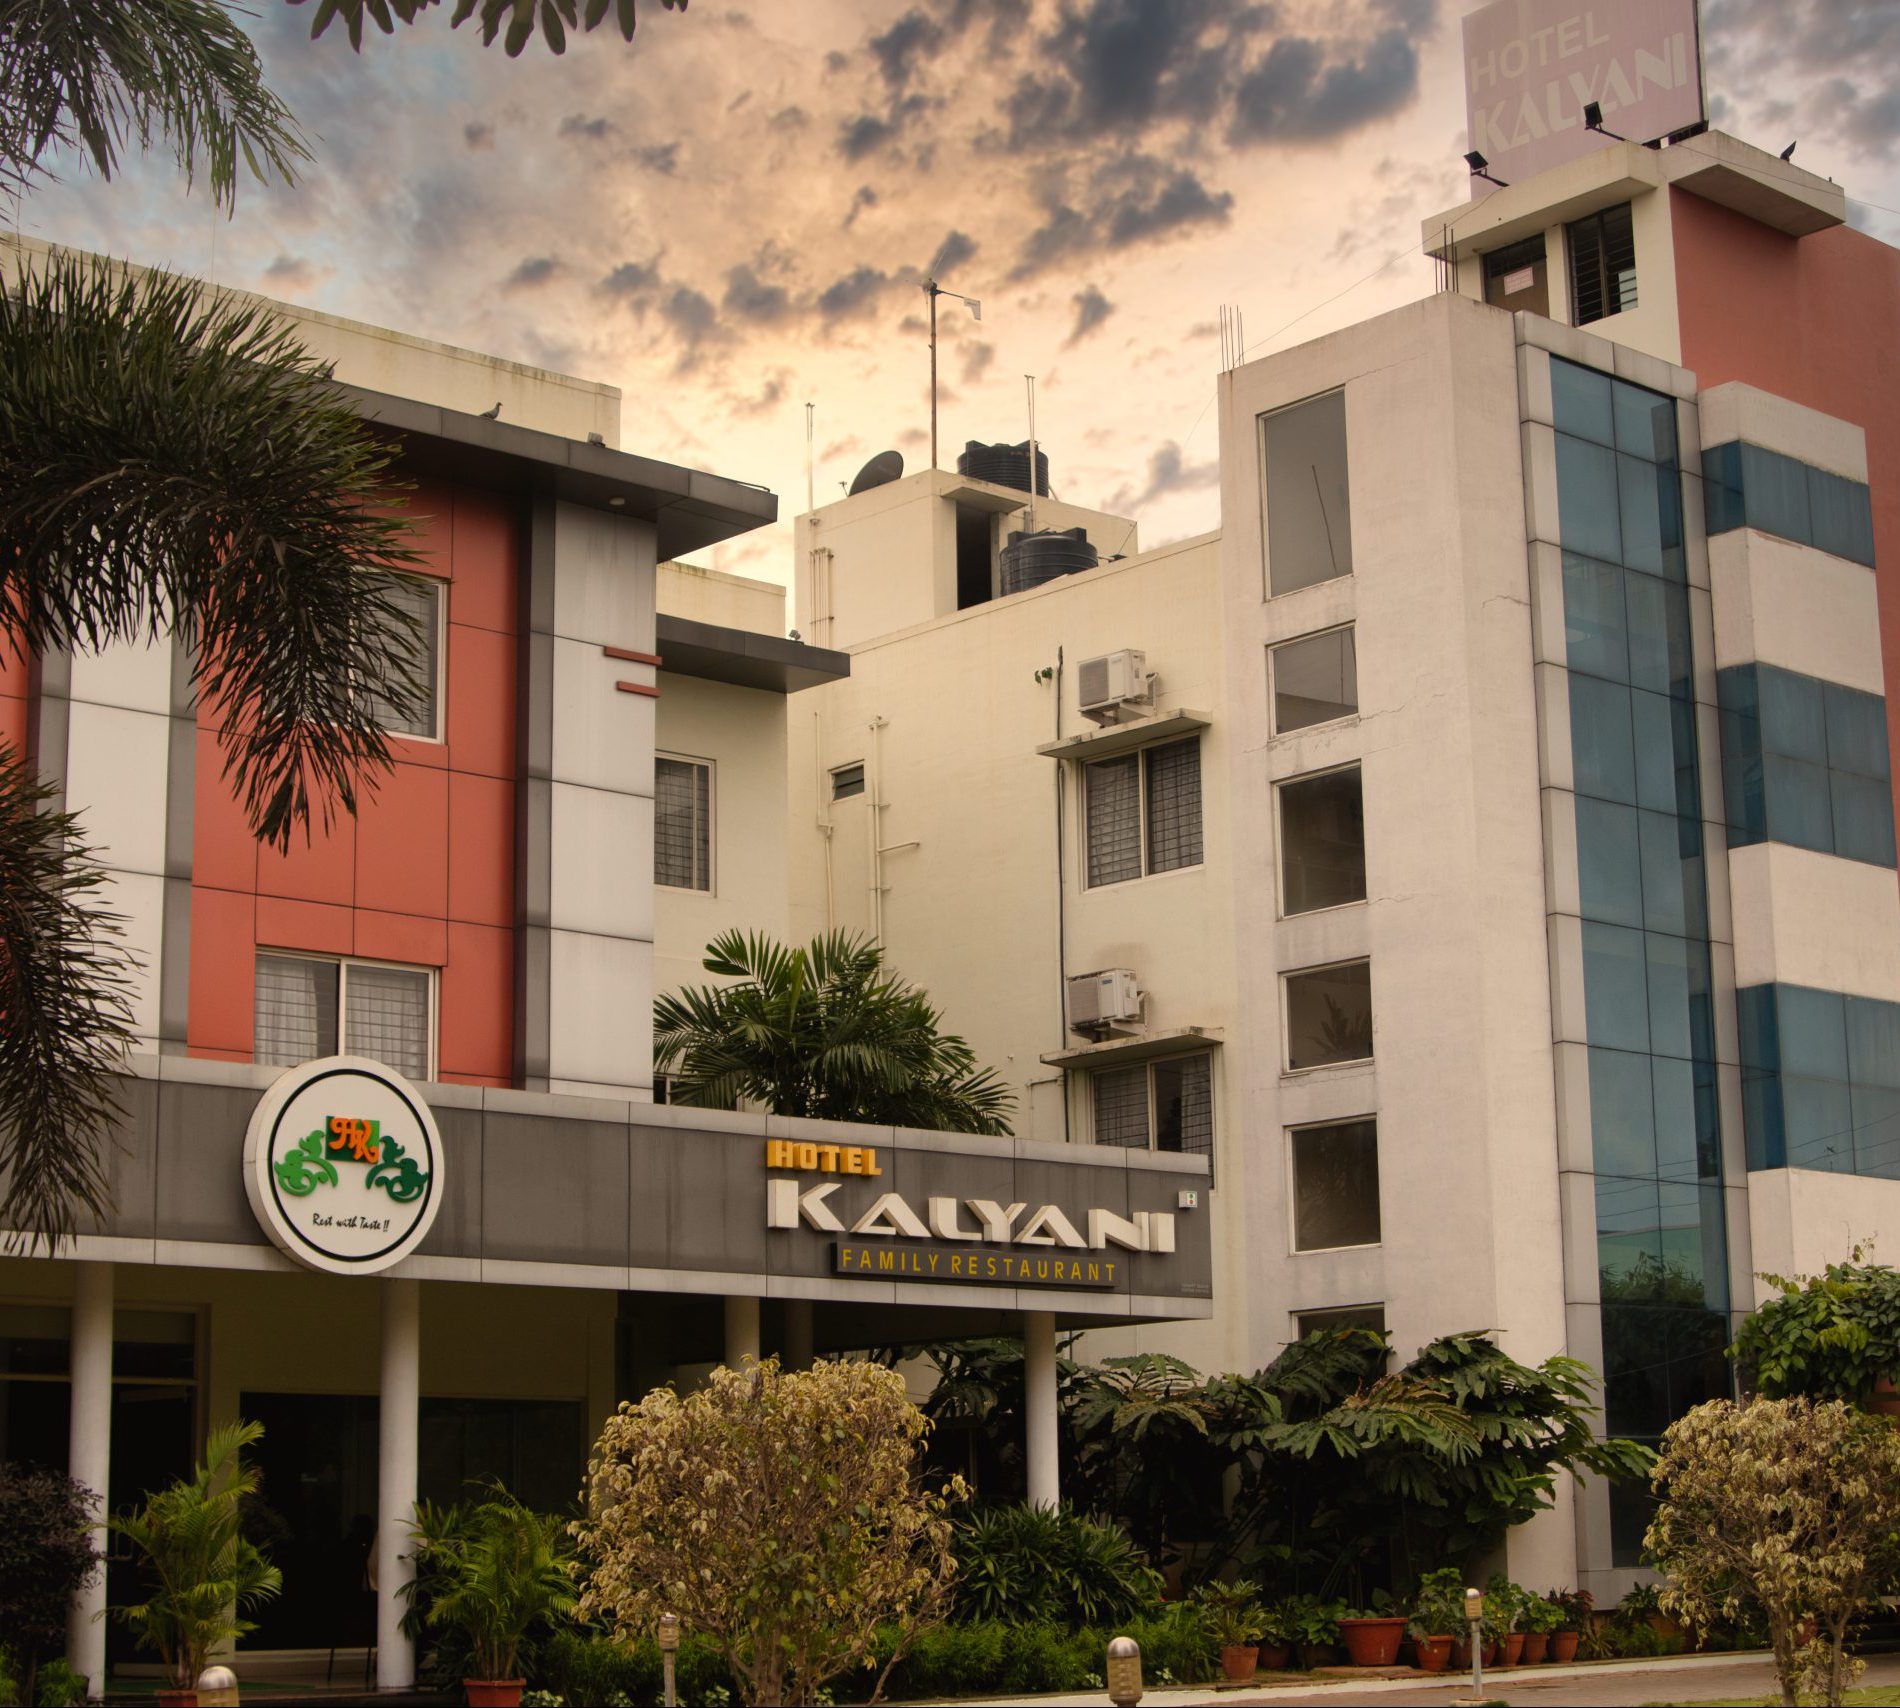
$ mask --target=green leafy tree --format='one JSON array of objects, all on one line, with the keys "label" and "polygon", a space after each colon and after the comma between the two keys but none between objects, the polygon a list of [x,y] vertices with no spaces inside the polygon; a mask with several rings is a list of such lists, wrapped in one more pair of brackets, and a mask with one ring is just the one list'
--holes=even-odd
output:
[{"label": "green leafy tree", "polygon": [[1748,1387],[1768,1398],[1808,1397],[1865,1404],[1881,1381],[1900,1377],[1900,1273],[1887,1266],[1862,1263],[1858,1247],[1851,1262],[1832,1264],[1819,1276],[1764,1277],[1778,1292],[1747,1318],[1730,1350]]},{"label": "green leafy tree", "polygon": [[732,983],[687,989],[657,999],[654,1017],[654,1069],[670,1076],[669,1096],[681,1104],[732,1110],[743,1100],[786,1115],[1007,1136],[1013,1096],[992,1070],[976,1068],[974,1053],[962,1038],[941,1031],[941,1016],[923,991],[884,971],[881,948],[866,939],[835,931],[799,949],[734,930],[709,943],[704,969]]},{"label": "green leafy tree", "polygon": [[280,1592],[281,1574],[243,1533],[243,1508],[261,1487],[258,1471],[243,1462],[242,1452],[263,1437],[262,1424],[240,1421],[211,1430],[204,1458],[190,1475],[147,1497],[142,1508],[111,1517],[108,1527],[128,1544],[140,1564],[145,1600],[111,1610],[162,1663],[173,1688],[191,1690],[215,1650],[256,1628],[245,1613]]},{"label": "green leafy tree", "polygon": [[[1783,1705],[1793,1708],[1803,1687],[1836,1706],[1861,1666],[1844,1649],[1847,1629],[1876,1596],[1894,1588],[1900,1568],[1900,1430],[1841,1401],[1798,1398],[1705,1402],[1668,1427],[1653,1480],[1659,1503],[1644,1546],[1667,1577],[1660,1604],[1699,1628],[1742,1619],[1758,1608],[1766,1616]],[[1802,1624],[1814,1619],[1818,1634],[1805,1642]]]},{"label": "green leafy tree", "polygon": [[20,1701],[36,1701],[36,1681],[43,1659],[63,1647],[71,1599],[103,1561],[93,1544],[89,1511],[94,1499],[83,1486],[55,1472],[19,1464],[0,1465],[0,1631],[20,1673]]},{"label": "green leafy tree", "polygon": [[429,1626],[454,1632],[466,1643],[476,1679],[509,1680],[516,1679],[528,1636],[539,1626],[558,1625],[570,1616],[578,1600],[573,1559],[563,1518],[534,1512],[497,1486],[492,1497],[471,1507],[453,1527],[431,1523],[429,1514],[421,1512],[415,1533],[418,1572],[426,1572],[431,1589],[424,1617]]},{"label": "green leafy tree", "polygon": [[[715,1369],[706,1387],[684,1397],[662,1388],[609,1418],[590,1460],[586,1518],[575,1527],[588,1573],[579,1611],[627,1644],[651,1633],[665,1610],[721,1643],[747,1701],[764,1705],[812,1702],[827,1681],[873,1658],[883,1661],[877,1691],[919,1631],[941,1621],[948,1607],[954,1573],[949,1506],[965,1494],[959,1478],[933,1492],[917,1477],[929,1422],[909,1399],[899,1373],[865,1361],[824,1361],[807,1372],[785,1373],[770,1359],[741,1371]],[[880,1626],[897,1626],[894,1642],[880,1635]]]}]

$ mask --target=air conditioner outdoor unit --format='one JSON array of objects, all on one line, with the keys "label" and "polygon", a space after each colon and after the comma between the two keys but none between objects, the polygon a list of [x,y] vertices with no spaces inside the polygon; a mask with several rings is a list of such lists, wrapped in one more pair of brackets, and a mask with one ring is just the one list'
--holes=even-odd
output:
[{"label": "air conditioner outdoor unit", "polygon": [[1141,1018],[1141,993],[1134,971],[1120,967],[1070,977],[1067,982],[1068,1022],[1072,1029],[1087,1036],[1103,1036],[1139,1025]]},{"label": "air conditioner outdoor unit", "polygon": [[1078,675],[1078,705],[1082,714],[1099,723],[1115,723],[1124,708],[1150,704],[1152,680],[1146,669],[1145,655],[1141,650],[1125,649],[1080,661]]}]

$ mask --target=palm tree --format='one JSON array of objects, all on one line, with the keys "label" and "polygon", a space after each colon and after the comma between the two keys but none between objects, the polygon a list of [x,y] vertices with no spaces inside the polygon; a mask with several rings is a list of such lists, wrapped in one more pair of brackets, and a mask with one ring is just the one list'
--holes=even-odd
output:
[{"label": "palm tree", "polygon": [[1014,1096],[991,1070],[976,1068],[974,1053],[962,1038],[940,1031],[941,1017],[923,991],[883,971],[881,948],[867,939],[835,931],[798,950],[734,930],[709,943],[704,969],[735,983],[686,989],[655,1002],[654,1068],[668,1075],[672,1102],[732,1110],[743,1100],[787,1115],[1008,1136]]}]

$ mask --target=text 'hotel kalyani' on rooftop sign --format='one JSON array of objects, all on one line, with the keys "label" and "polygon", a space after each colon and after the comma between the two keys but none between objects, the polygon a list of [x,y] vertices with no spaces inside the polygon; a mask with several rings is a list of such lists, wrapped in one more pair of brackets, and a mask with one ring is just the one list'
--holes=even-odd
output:
[{"label": "text 'hotel kalyani' on rooftop sign", "polygon": [[[1704,117],[1696,0],[1495,0],[1462,20],[1469,148],[1483,155],[1490,173],[1510,185],[1606,145],[1609,139],[1586,128],[1582,108],[1591,101],[1601,104],[1605,128],[1632,142],[1648,142],[1698,123]],[[1474,195],[1490,187],[1474,180]]]}]

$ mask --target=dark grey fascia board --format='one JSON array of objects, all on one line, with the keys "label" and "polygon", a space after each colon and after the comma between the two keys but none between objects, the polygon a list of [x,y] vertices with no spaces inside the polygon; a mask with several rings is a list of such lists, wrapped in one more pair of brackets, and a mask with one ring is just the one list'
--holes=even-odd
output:
[{"label": "dark grey fascia board", "polygon": [[333,381],[335,389],[370,423],[402,434],[407,455],[419,468],[472,479],[507,490],[533,491],[564,501],[650,521],[658,528],[657,555],[664,559],[705,548],[777,520],[778,496],[762,487],[510,423]]},{"label": "dark grey fascia board", "polygon": [[850,654],[757,632],[699,622],[661,612],[657,619],[657,649],[665,672],[786,694],[847,677],[850,673]]}]

